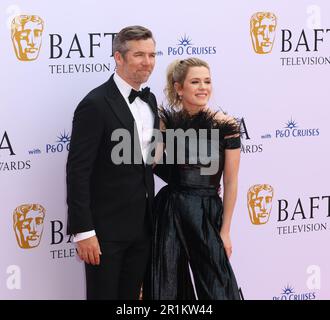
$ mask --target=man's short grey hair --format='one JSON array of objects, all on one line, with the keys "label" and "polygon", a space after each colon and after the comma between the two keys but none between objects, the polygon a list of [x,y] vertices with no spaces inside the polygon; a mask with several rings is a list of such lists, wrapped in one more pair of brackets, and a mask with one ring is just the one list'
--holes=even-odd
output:
[{"label": "man's short grey hair", "polygon": [[125,55],[129,49],[127,45],[127,42],[131,40],[146,40],[151,38],[154,42],[155,43],[152,32],[148,29],[142,26],[136,25],[134,26],[129,26],[122,29],[116,36],[113,43],[113,50],[114,54],[117,50],[122,56],[126,56]]}]

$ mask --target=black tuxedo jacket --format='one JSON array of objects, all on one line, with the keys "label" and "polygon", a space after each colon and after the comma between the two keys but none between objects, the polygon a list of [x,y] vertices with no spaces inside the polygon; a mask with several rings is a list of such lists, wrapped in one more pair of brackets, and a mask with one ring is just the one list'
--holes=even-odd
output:
[{"label": "black tuxedo jacket", "polygon": [[[68,215],[67,234],[74,234],[94,229],[100,241],[125,241],[132,240],[143,227],[144,219],[152,220],[152,203],[154,196],[154,180],[151,166],[143,163],[131,164],[114,164],[110,154],[119,141],[112,141],[111,136],[115,129],[125,129],[129,131],[132,140],[130,144],[132,157],[137,156],[142,159],[141,151],[138,138],[134,143],[133,139],[135,130],[134,119],[124,99],[114,81],[112,76],[108,81],[90,92],[79,104],[75,111],[73,119],[73,125],[67,164],[67,193]],[[148,103],[155,116],[154,128],[159,128],[159,120],[157,112],[157,104],[155,96],[151,92]]]}]

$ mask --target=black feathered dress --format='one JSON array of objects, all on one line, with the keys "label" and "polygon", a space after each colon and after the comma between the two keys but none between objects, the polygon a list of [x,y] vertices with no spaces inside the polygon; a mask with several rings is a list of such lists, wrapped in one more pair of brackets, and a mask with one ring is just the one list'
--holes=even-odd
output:
[{"label": "black feathered dress", "polygon": [[[166,127],[164,135],[167,156],[166,165],[169,169],[168,184],[159,191],[155,199],[154,206],[155,220],[151,259],[144,284],[143,293],[143,300],[233,300],[240,299],[237,283],[231,266],[224,249],[219,233],[222,224],[223,204],[218,192],[225,161],[225,150],[240,148],[239,124],[235,121],[219,120],[215,119],[215,113],[210,111],[201,111],[194,115],[190,115],[184,111],[175,111],[168,109],[162,109],[160,116]],[[182,129],[181,133],[190,131],[189,139],[172,138],[168,133],[178,129]],[[206,169],[211,165],[206,160],[216,164],[215,170],[201,172]],[[185,150],[183,162],[181,153]]]}]

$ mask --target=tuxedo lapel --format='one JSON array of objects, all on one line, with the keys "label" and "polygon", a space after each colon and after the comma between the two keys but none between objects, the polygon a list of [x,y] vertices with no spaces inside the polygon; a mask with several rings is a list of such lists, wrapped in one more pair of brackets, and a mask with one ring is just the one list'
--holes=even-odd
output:
[{"label": "tuxedo lapel", "polygon": [[122,123],[123,127],[127,129],[130,133],[131,141],[133,144],[134,159],[134,163],[143,163],[143,159],[142,155],[140,142],[138,137],[138,133],[134,118],[124,98],[121,94],[113,79],[113,74],[108,83],[108,89],[107,94],[105,98],[120,122]]},{"label": "tuxedo lapel", "polygon": [[149,97],[147,104],[148,103],[149,106],[153,113],[154,117],[154,129],[159,129],[159,119],[157,106],[156,101],[153,101],[151,97],[151,93]]},{"label": "tuxedo lapel", "polygon": [[156,110],[154,113],[154,129],[155,129],[159,130],[160,124],[159,118],[157,110],[157,107]]},{"label": "tuxedo lapel", "polygon": [[[132,134],[134,130],[134,119],[132,114],[124,98],[121,94],[113,79],[113,74],[108,81],[108,90],[106,97],[105,97],[108,103],[124,127],[128,129]],[[153,100],[152,101],[151,94],[147,102],[150,107],[154,115],[154,128],[159,129],[159,120],[157,106]]]},{"label": "tuxedo lapel", "polygon": [[113,79],[113,75],[112,75],[108,82],[108,87],[107,94],[105,98],[115,114],[124,127],[129,130],[132,135],[134,132],[134,119],[124,98],[121,94]]}]

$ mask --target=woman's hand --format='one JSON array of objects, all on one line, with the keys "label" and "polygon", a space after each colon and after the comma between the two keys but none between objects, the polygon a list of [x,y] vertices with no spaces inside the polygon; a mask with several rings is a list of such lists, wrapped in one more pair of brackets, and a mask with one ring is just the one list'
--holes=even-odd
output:
[{"label": "woman's hand", "polygon": [[225,252],[228,258],[229,259],[232,253],[232,245],[229,233],[227,232],[220,231],[220,236],[222,240],[224,246]]}]

